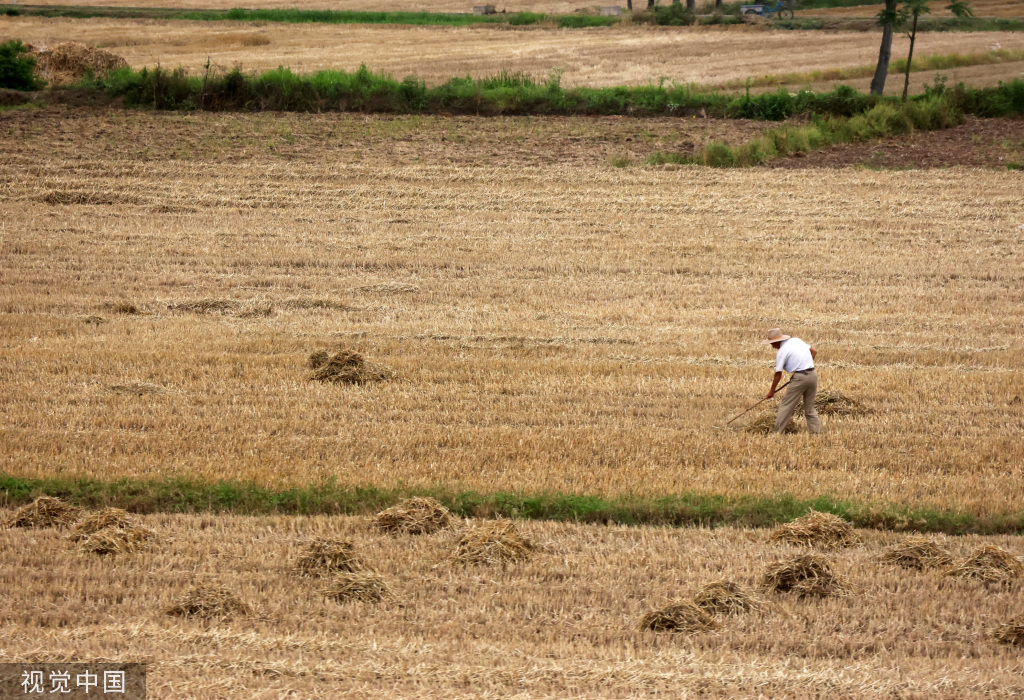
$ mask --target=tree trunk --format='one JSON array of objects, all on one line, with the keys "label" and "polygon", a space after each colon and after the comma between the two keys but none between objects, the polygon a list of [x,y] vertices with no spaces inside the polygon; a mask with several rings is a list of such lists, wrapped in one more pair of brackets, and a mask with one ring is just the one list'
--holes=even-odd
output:
[{"label": "tree trunk", "polygon": [[632,4],[632,0],[627,0],[627,9],[631,12],[633,8]]},{"label": "tree trunk", "polygon": [[916,30],[918,19],[918,14],[915,13],[913,17],[913,22],[910,37],[910,44],[905,76],[905,83],[903,91],[902,99],[904,102],[907,100],[912,60],[916,35]]},{"label": "tree trunk", "polygon": [[688,10],[695,11],[696,7],[696,0],[686,0],[686,6]]},{"label": "tree trunk", "polygon": [[724,0],[715,0],[715,8],[722,7],[723,1]]},{"label": "tree trunk", "polygon": [[[870,86],[870,92],[880,96],[883,94],[888,72],[891,55],[891,51],[894,28],[892,23],[889,22],[883,25],[883,33],[876,70]],[[886,0],[886,11],[891,13],[895,11],[896,4],[897,0]]]},{"label": "tree trunk", "polygon": [[656,0],[648,0],[648,9],[650,10],[654,8]]}]

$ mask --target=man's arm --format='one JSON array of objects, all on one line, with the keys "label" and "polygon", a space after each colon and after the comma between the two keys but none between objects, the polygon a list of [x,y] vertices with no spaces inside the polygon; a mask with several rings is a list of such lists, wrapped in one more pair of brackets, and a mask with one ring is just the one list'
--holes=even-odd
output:
[{"label": "man's arm", "polygon": [[774,378],[770,390],[767,395],[765,399],[769,399],[774,396],[779,383],[783,375],[783,372],[777,371],[774,376]]},{"label": "man's arm", "polygon": [[812,361],[816,359],[817,352],[816,351],[814,347],[810,347],[810,353],[812,357]]}]

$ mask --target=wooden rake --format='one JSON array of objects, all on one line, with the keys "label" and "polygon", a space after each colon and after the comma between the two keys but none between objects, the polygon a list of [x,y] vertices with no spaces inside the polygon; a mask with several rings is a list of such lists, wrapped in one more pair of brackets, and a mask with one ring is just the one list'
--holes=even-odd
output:
[{"label": "wooden rake", "polygon": [[[714,427],[725,430],[734,421],[746,414],[769,399],[767,397],[752,405],[742,412],[731,419],[723,426],[714,426]],[[775,390],[776,394],[791,383],[792,379],[789,379]]]}]

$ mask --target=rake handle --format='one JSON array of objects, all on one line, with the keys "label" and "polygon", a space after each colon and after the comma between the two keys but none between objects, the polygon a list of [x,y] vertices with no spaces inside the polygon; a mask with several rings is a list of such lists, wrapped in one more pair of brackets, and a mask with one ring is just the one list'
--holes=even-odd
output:
[{"label": "rake handle", "polygon": [[[753,409],[765,401],[769,400],[769,396],[763,399],[752,405],[741,413],[734,417],[726,423],[726,427],[727,426]],[[776,393],[784,388],[790,384],[792,380],[789,380],[780,386],[776,389]]]}]

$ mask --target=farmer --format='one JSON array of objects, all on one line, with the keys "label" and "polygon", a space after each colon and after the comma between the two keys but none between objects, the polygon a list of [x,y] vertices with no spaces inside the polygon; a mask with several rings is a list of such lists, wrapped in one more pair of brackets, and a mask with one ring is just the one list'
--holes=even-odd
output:
[{"label": "farmer", "polygon": [[808,431],[813,434],[821,434],[822,427],[814,405],[818,382],[814,364],[816,350],[798,338],[783,334],[779,327],[768,330],[762,343],[770,345],[777,350],[776,361],[776,370],[770,390],[765,398],[769,399],[773,397],[784,372],[792,374],[791,381],[779,407],[773,433],[782,433],[790,422],[798,401],[802,398]]}]

